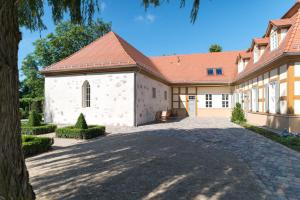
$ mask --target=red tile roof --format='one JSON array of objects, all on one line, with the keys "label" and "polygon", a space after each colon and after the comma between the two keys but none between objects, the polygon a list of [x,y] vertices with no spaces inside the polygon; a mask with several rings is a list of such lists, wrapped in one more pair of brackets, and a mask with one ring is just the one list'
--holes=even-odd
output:
[{"label": "red tile roof", "polygon": [[156,67],[152,64],[151,60],[115,33],[111,31],[107,34],[88,45],[77,52],[62,60],[47,67],[42,71],[43,73],[56,72],[70,71],[91,70],[100,69],[110,67],[127,67],[138,66],[147,71],[161,78],[163,77],[156,69]]},{"label": "red tile roof", "polygon": [[[172,83],[230,83],[234,78],[237,72],[235,61],[240,52],[241,51],[230,51],[232,52],[209,53],[196,54],[182,55],[162,56],[156,57],[149,57],[157,67],[160,72],[166,77],[166,79]],[[217,75],[211,76],[207,75],[207,68],[223,68],[223,75]]]}]

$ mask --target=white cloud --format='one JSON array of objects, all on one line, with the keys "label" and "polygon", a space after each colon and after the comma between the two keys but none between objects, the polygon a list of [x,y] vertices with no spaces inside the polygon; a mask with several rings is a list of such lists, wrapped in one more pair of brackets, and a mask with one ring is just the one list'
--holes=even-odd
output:
[{"label": "white cloud", "polygon": [[140,15],[136,17],[135,18],[134,20],[136,21],[148,23],[153,23],[155,20],[156,18],[157,17],[152,14],[147,14],[145,15]]},{"label": "white cloud", "polygon": [[156,17],[155,16],[151,14],[147,14],[146,17],[147,20],[152,23],[153,22],[154,22]]}]

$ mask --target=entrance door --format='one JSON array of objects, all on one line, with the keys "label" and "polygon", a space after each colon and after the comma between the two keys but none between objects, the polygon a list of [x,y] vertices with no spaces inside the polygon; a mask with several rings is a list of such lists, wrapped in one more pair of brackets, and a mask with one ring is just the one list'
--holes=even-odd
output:
[{"label": "entrance door", "polygon": [[196,96],[189,96],[188,99],[188,112],[189,116],[194,117],[196,116]]}]

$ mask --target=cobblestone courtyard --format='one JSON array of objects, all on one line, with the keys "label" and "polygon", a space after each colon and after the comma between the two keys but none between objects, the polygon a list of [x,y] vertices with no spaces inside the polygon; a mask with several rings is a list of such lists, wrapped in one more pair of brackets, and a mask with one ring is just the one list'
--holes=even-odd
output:
[{"label": "cobblestone courtyard", "polygon": [[300,154],[283,146],[231,123],[227,119],[205,118],[187,118],[177,122],[147,125],[139,127],[107,127],[108,136],[88,141],[62,140],[56,138],[54,150],[50,152],[33,157],[26,160],[32,183],[38,199],[131,199],[195,199],[199,200],[218,199],[299,199],[300,193]]}]

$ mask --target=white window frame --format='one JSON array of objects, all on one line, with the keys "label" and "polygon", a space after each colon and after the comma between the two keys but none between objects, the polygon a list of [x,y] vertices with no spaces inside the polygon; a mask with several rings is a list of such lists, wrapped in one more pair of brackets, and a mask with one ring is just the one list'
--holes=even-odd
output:
[{"label": "white window frame", "polygon": [[[273,114],[277,114],[280,113],[280,89],[279,82],[277,81],[271,81],[269,85],[269,103],[268,101],[269,107],[269,112]],[[274,94],[272,93],[270,92],[274,92]]]},{"label": "white window frame", "polygon": [[273,27],[271,31],[270,38],[270,49],[271,51],[275,50],[279,47],[279,43],[278,38],[279,40],[278,36],[278,32],[276,27]]},{"label": "white window frame", "polygon": [[258,98],[259,92],[258,94],[258,89],[257,87],[253,87],[251,93],[252,91],[251,98],[252,104],[251,102],[252,109],[251,107],[252,112],[258,112],[259,110],[259,105]]},{"label": "white window frame", "polygon": [[229,94],[222,94],[222,108],[229,108]]},{"label": "white window frame", "polygon": [[91,89],[90,85],[88,81],[85,81],[82,86],[82,106],[83,108],[87,107],[91,107]]},{"label": "white window frame", "polygon": [[208,108],[212,108],[212,94],[205,94],[205,107]]},{"label": "white window frame", "polygon": [[259,59],[260,55],[260,51],[257,44],[256,46],[255,44],[253,52],[254,56],[253,59],[255,64]]},{"label": "white window frame", "polygon": [[269,84],[265,84],[264,89],[264,112],[268,113],[269,111]]}]

